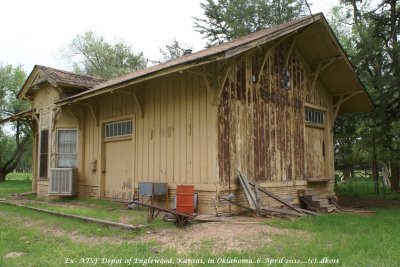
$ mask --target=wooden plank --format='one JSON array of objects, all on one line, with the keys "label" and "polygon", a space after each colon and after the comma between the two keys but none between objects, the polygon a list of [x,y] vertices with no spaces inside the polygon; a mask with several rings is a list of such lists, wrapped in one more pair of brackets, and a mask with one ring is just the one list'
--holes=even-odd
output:
[{"label": "wooden plank", "polygon": [[238,173],[238,175],[240,184],[245,194],[247,200],[249,204],[252,209],[256,209],[258,206],[258,204],[256,200],[256,197],[250,188],[250,186],[246,176],[242,175],[239,170]]},{"label": "wooden plank", "polygon": [[[283,200],[279,197],[275,195],[271,192],[267,190],[262,188],[259,188],[257,189],[266,194],[275,200],[281,203],[295,211],[297,211],[299,213],[304,213],[301,210],[290,204]],[[255,186],[255,184],[251,182],[249,182],[250,185]]]},{"label": "wooden plank", "polygon": [[170,181],[177,184],[180,180],[181,174],[180,169],[181,171],[181,140],[182,142],[181,135],[181,104],[180,106],[181,98],[179,82],[179,78],[175,75],[172,80],[173,92],[172,90],[173,96],[173,110],[174,117],[173,140],[173,154],[174,166],[173,179]]},{"label": "wooden plank", "polygon": [[180,168],[179,183],[186,183],[186,179],[187,175],[186,173],[187,163],[187,149],[186,151],[187,143],[187,104],[186,106],[187,100],[187,93],[186,74],[180,75],[178,80],[180,93],[180,137],[179,141],[180,145],[180,158],[179,156],[180,164]]},{"label": "wooden plank", "polygon": [[187,142],[186,147],[186,164],[185,183],[189,183],[189,184],[194,182],[193,171],[193,80],[191,75],[185,73],[186,83],[186,93],[187,91],[186,100],[186,115],[187,113],[186,122],[186,138]]},{"label": "wooden plank", "polygon": [[200,133],[200,129],[205,127],[202,125],[200,125],[200,114],[201,110],[200,105],[201,104],[199,84],[199,77],[194,75],[190,75],[192,82],[192,90],[193,92],[192,97],[193,101],[192,108],[193,112],[192,129],[193,155],[192,162],[193,174],[193,178],[192,183],[201,183],[201,168],[200,170],[201,162]]},{"label": "wooden plank", "polygon": [[264,211],[278,213],[282,214],[295,216],[299,217],[303,217],[307,215],[303,213],[294,212],[287,210],[276,208],[265,207],[261,207],[261,210]]},{"label": "wooden plank", "polygon": [[159,88],[160,94],[160,106],[159,104],[160,112],[159,114],[160,118],[160,145],[159,149],[160,157],[160,161],[159,174],[160,182],[167,182],[167,167],[168,169],[167,160],[167,147],[168,139],[167,134],[168,124],[168,115],[169,117],[168,110],[168,80],[161,84]]},{"label": "wooden plank", "polygon": [[153,135],[154,139],[153,156],[152,160],[153,166],[154,175],[153,180],[155,182],[160,182],[161,170],[161,164],[160,166],[162,150],[161,149],[161,118],[162,114],[161,109],[161,93],[162,89],[161,85],[161,81],[158,80],[153,90],[154,98],[154,131]]},{"label": "wooden plank", "polygon": [[174,130],[175,123],[174,118],[175,120],[174,113],[174,86],[173,81],[174,83],[173,77],[169,77],[167,85],[167,117],[166,140],[167,144],[166,151],[166,159],[167,157],[166,166],[166,178],[168,182],[173,181],[174,177],[174,144],[175,138],[174,140],[175,135]]},{"label": "wooden plank", "polygon": [[107,226],[116,227],[128,230],[136,230],[140,228],[147,227],[146,225],[133,225],[114,222],[105,220],[82,216],[68,214],[44,209],[31,207],[23,205],[15,204],[10,202],[6,202],[0,201],[0,203],[3,203],[9,205],[15,206],[32,210],[46,213],[58,216],[63,217],[81,220],[87,222],[105,225]]}]

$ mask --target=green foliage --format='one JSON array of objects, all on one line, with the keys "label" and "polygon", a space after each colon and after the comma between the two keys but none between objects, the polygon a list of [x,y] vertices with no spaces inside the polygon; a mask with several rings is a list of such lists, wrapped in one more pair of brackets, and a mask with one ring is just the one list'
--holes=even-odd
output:
[{"label": "green foliage", "polygon": [[352,165],[368,162],[376,175],[378,166],[388,166],[392,175],[392,189],[398,190],[400,181],[400,87],[400,53],[398,37],[400,33],[400,25],[398,21],[400,14],[400,3],[396,1],[364,1],[342,0],[341,5],[334,8],[331,15],[331,25],[347,53],[358,74],[377,105],[374,111],[366,115],[340,116],[335,125],[337,161],[338,166]]},{"label": "green foliage", "polygon": [[[4,125],[0,125],[0,182],[4,181],[6,175],[14,170],[20,162],[23,155],[27,148],[31,147],[32,138],[31,137],[30,124],[26,122],[19,121],[8,124],[7,132]],[[30,105],[27,101],[17,99],[17,94],[24,83],[26,78],[26,74],[21,66],[13,67],[11,64],[5,65],[0,64],[0,118],[6,118],[26,110],[29,109]]]},{"label": "green foliage", "polygon": [[201,18],[194,18],[195,27],[196,31],[200,32],[208,41],[209,46],[225,42],[244,35],[288,21],[295,19],[305,12],[304,1],[296,0],[208,0],[200,5],[204,11],[205,19]]},{"label": "green foliage", "polygon": [[192,50],[192,48],[185,44],[180,43],[174,38],[171,44],[167,45],[166,44],[164,48],[160,48],[161,58],[161,59],[152,62],[156,63],[160,63],[170,61],[180,57],[184,55],[185,51],[190,50]]},{"label": "green foliage", "polygon": [[109,44],[104,38],[91,31],[85,32],[87,33],[77,35],[67,46],[62,53],[63,57],[67,59],[73,65],[74,72],[95,77],[106,79],[111,79],[146,67],[147,61],[142,52],[138,53],[133,52],[131,47],[122,39],[117,41],[113,44]]},{"label": "green foliage", "polygon": [[17,193],[29,192],[32,191],[32,181],[30,180],[6,180],[6,182],[0,184],[0,198],[6,197],[7,198],[10,194]]},{"label": "green foliage", "polygon": [[274,245],[267,250],[276,257],[285,256],[299,257],[306,258],[322,257],[336,258],[340,259],[341,266],[398,266],[398,261],[396,251],[400,249],[399,236],[397,233],[400,229],[398,222],[400,219],[400,208],[393,208],[389,209],[376,209],[376,214],[368,216],[347,214],[333,214],[315,217],[309,217],[294,221],[283,220],[267,221],[267,223],[276,227],[301,231],[296,235],[282,235],[277,238],[273,238]]}]

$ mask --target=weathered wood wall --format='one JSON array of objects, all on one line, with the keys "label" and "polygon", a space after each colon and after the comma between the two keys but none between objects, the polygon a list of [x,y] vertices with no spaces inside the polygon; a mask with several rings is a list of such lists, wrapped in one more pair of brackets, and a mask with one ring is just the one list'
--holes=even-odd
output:
[{"label": "weathered wood wall", "polygon": [[[296,50],[289,56],[287,67],[291,76],[289,89],[281,88],[281,75],[290,45],[286,44],[269,50],[265,48],[257,49],[236,59],[229,69],[226,82],[223,87],[219,105],[215,105],[214,96],[207,88],[206,81],[199,73],[185,72],[161,77],[118,91],[97,96],[82,103],[64,107],[57,116],[56,127],[79,127],[78,147],[78,164],[80,179],[80,195],[94,197],[104,197],[104,155],[105,149],[103,132],[105,123],[127,119],[133,119],[132,152],[132,191],[136,191],[139,182],[168,182],[170,190],[170,203],[173,202],[174,191],[179,184],[194,184],[198,192],[202,211],[212,212],[219,209],[218,194],[225,194],[230,180],[233,190],[239,189],[236,183],[236,168],[266,187],[270,186],[271,190],[292,202],[296,202],[296,188],[306,188],[307,166],[315,166],[312,150],[304,121],[304,106],[308,105],[326,111],[326,122],[324,134],[328,155],[319,174],[330,177],[333,173],[333,162],[331,125],[332,109],[332,98],[318,81],[315,89],[311,91],[312,77],[312,69]],[[33,101],[35,106],[41,109],[40,127],[50,127],[52,115],[55,111],[52,104],[58,97],[58,92],[54,88],[52,92],[40,91],[44,95]],[[38,184],[37,191],[44,195],[47,184],[43,181]],[[328,186],[319,186],[319,191],[331,192],[330,182]],[[139,107],[132,94],[134,92],[138,96]],[[213,66],[207,65],[205,71],[213,70]],[[54,138],[49,147],[55,148]],[[92,114],[88,105],[94,109]],[[119,160],[116,154],[115,161]]]},{"label": "weathered wood wall", "polygon": [[[294,50],[289,57],[287,66],[285,66],[285,58],[288,53],[289,44],[269,48],[258,49],[241,59],[233,65],[223,89],[219,107],[218,126],[218,152],[219,174],[224,184],[236,182],[237,169],[259,182],[272,182],[296,180],[304,180],[306,162],[313,162],[312,153],[305,153],[305,139],[304,104],[308,103],[327,110],[326,117],[327,140],[331,139],[329,120],[332,107],[332,98],[321,84],[317,83],[316,88],[311,90],[312,79],[310,66],[302,59],[300,54]],[[288,68],[290,75],[290,88],[286,89],[281,86],[282,71],[284,67]],[[327,141],[327,147],[333,143]],[[331,154],[331,149],[326,152]],[[263,67],[264,57],[266,61]],[[331,169],[329,173],[334,173]]]}]

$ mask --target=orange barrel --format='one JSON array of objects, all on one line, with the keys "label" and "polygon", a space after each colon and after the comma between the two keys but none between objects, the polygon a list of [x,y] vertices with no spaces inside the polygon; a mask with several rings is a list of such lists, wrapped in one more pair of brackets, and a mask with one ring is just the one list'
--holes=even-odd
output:
[{"label": "orange barrel", "polygon": [[181,213],[190,214],[194,213],[194,186],[184,185],[178,185],[176,189],[176,211]]}]

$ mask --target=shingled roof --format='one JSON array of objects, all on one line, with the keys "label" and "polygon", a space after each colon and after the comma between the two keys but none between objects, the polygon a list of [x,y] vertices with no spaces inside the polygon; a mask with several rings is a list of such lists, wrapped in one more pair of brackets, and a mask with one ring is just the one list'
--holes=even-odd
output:
[{"label": "shingled roof", "polygon": [[[93,89],[80,93],[68,98],[58,101],[61,103],[76,99],[90,97],[92,93],[97,94],[106,89],[112,87],[119,86],[131,81],[160,72],[168,69],[172,69],[175,67],[186,65],[196,62],[196,64],[203,64],[212,61],[225,59],[235,55],[243,51],[246,47],[250,49],[255,46],[271,41],[298,29],[311,24],[314,22],[323,18],[323,13],[310,16],[307,16],[262,30],[219,45],[208,48],[195,53],[186,55],[171,61],[169,61],[134,72],[96,85]],[[237,48],[240,52],[236,51]]]},{"label": "shingled roof", "polygon": [[30,89],[34,86],[45,81],[48,82],[54,86],[60,87],[66,89],[74,89],[80,91],[85,91],[94,88],[95,86],[105,82],[105,80],[98,78],[82,75],[66,71],[44,66],[40,65],[35,65],[35,66],[25,83],[18,94],[18,98],[22,98],[29,93]]},{"label": "shingled roof", "polygon": [[105,80],[89,76],[81,75],[74,73],[66,71],[53,68],[40,65],[36,65],[36,66],[49,76],[53,81],[60,85],[64,85],[83,88],[88,89],[92,88],[99,84],[103,83]]},{"label": "shingled roof", "polygon": [[[97,80],[84,90],[74,91],[72,95],[66,97],[56,102],[60,106],[79,101],[145,81],[173,73],[177,73],[213,62],[226,60],[271,42],[282,40],[291,36],[295,36],[295,48],[310,65],[314,69],[323,69],[318,76],[318,81],[322,83],[327,91],[334,97],[346,96],[346,101],[340,105],[339,113],[350,112],[363,112],[371,110],[374,104],[355,72],[353,67],[340,44],[322,13],[318,13],[268,28],[219,45],[160,64],[147,68],[113,79],[95,84]],[[81,76],[84,81],[93,77]],[[78,84],[82,84],[82,80]]]}]

